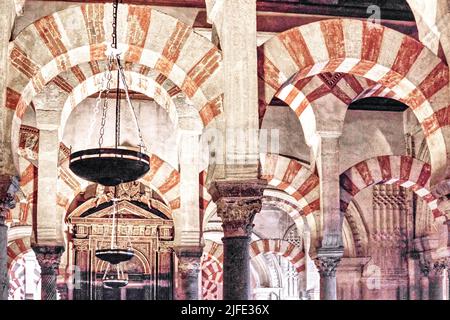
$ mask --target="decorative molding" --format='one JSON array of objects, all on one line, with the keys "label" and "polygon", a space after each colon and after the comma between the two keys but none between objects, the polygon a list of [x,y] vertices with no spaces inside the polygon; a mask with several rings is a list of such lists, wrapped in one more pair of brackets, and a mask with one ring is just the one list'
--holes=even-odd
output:
[{"label": "decorative molding", "polygon": [[315,261],[317,266],[319,270],[320,276],[323,277],[327,278],[334,277],[336,276],[337,266],[338,266],[340,261],[341,261],[341,257],[337,256],[319,256]]},{"label": "decorative molding", "polygon": [[2,183],[0,197],[0,225],[3,225],[5,222],[6,216],[10,209],[14,208],[16,204],[15,195],[17,191],[18,191],[20,187],[19,182],[19,178],[15,176],[4,176],[7,178],[0,182]]},{"label": "decorative molding", "polygon": [[217,215],[221,218],[225,237],[230,237],[249,236],[252,230],[252,224],[254,217],[262,209],[262,204],[263,192],[266,186],[266,180],[253,180],[249,181],[217,181],[212,183],[209,191],[217,206]]},{"label": "decorative molding", "polygon": [[46,275],[52,275],[57,274],[62,254],[65,250],[64,246],[37,245],[32,246],[32,248],[35,253],[38,262],[41,268],[41,274]]}]

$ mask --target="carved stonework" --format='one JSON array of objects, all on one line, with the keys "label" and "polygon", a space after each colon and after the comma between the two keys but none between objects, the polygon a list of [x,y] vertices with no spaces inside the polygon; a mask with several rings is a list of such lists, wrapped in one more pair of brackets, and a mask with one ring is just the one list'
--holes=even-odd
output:
[{"label": "carved stonework", "polygon": [[432,269],[430,269],[430,276],[435,277],[439,277],[443,276],[444,272],[444,271],[447,267],[447,260],[446,258],[442,258],[442,259],[435,260],[433,263]]},{"label": "carved stonework", "polygon": [[217,213],[223,222],[223,229],[225,237],[249,236],[252,231],[254,216],[262,209],[262,201],[263,191],[266,185],[264,181],[258,180],[242,182],[228,181],[215,182],[211,187],[210,191],[217,206]]},{"label": "carved stonework", "polygon": [[217,202],[217,213],[224,223],[222,225],[225,236],[235,235],[240,236],[248,235],[252,232],[254,216],[262,209],[262,203],[260,199],[252,199],[232,200],[222,199]]},{"label": "carved stonework", "polygon": [[319,270],[320,276],[328,278],[329,277],[335,277],[336,275],[336,269],[342,257],[338,256],[321,256],[316,259],[316,264]]},{"label": "carved stonework", "polygon": [[7,177],[6,181],[0,181],[3,185],[1,186],[0,201],[0,225],[4,224],[6,216],[9,210],[14,208],[16,204],[15,195],[19,188],[19,181],[17,177]]},{"label": "carved stonework", "polygon": [[41,268],[41,275],[52,275],[56,274],[60,263],[61,257],[64,251],[64,246],[38,246],[40,245],[31,247],[35,253],[36,258]]}]

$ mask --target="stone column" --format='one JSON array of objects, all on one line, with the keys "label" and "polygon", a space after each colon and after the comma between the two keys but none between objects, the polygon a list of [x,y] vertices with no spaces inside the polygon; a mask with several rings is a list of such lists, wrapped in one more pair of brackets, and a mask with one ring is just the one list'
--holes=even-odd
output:
[{"label": "stone column", "polygon": [[429,277],[429,300],[444,300],[444,273],[446,266],[446,262],[443,260],[436,260],[430,270]]},{"label": "stone column", "polygon": [[250,300],[250,281],[249,248],[250,239],[252,232],[254,215],[261,211],[263,191],[266,185],[263,181],[257,180],[244,182],[234,182],[228,181],[214,182],[210,190],[212,196],[217,205],[217,214],[222,219],[224,236],[222,239],[224,252],[223,271],[223,300]]},{"label": "stone column", "polygon": [[7,253],[8,235],[8,227],[5,222],[6,216],[10,209],[15,208],[15,194],[19,187],[18,177],[0,176],[0,300],[8,300],[8,289],[9,287],[7,261],[8,259]]},{"label": "stone column", "polygon": [[41,268],[41,300],[57,300],[57,278],[58,270],[62,254],[64,251],[64,247],[57,245],[54,246],[50,245],[41,245],[37,246],[33,246],[33,251],[35,252],[37,260]]},{"label": "stone column", "polygon": [[320,278],[320,296],[321,300],[337,300],[336,274],[336,270],[339,263],[343,254],[343,251],[337,250],[327,250],[319,249],[317,258],[316,263],[319,270]]},{"label": "stone column", "polygon": [[200,278],[201,264],[202,248],[200,247],[195,248],[181,247],[176,247],[175,250],[178,260],[178,272],[176,276],[177,277],[176,300],[200,300]]}]

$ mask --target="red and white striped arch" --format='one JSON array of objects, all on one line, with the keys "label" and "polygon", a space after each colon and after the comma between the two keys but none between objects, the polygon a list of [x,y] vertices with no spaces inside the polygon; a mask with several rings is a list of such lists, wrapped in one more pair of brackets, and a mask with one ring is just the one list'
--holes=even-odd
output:
[{"label": "red and white striped arch", "polygon": [[[159,84],[154,80],[139,73],[125,70],[125,77],[127,80],[127,84],[129,89],[143,94],[154,99],[157,104],[167,111],[172,123],[173,127],[176,127],[178,123],[178,118],[176,106],[168,92]],[[66,102],[62,108],[61,119],[61,125],[59,129],[60,141],[63,135],[65,126],[72,111],[84,100],[88,97],[95,94],[103,88],[102,79],[105,74],[104,72],[95,75],[87,79],[74,88],[68,96]],[[115,77],[111,82],[111,87],[116,87],[117,81]],[[121,83],[121,88],[124,88]]]},{"label": "red and white striped arch", "polygon": [[429,190],[429,185],[431,174],[431,166],[427,163],[421,161],[408,156],[379,156],[361,162],[348,169],[340,175],[340,195],[341,211],[344,215],[349,204],[356,195],[363,189],[378,183],[391,184],[396,183],[403,187],[413,191],[427,203],[435,218],[441,220],[446,221],[445,215],[438,209],[437,200]]},{"label": "red and white striped arch", "polygon": [[446,133],[450,124],[448,96],[449,69],[445,63],[415,39],[385,27],[364,21],[347,19],[331,19],[312,23],[291,29],[272,38],[258,48],[258,73],[262,83],[260,89],[263,95],[260,99],[269,104],[275,94],[291,102],[289,103],[299,117],[304,113],[313,114],[310,104],[302,102],[305,96],[297,87],[300,80],[324,73],[347,73],[366,78],[383,86],[394,93],[397,99],[410,107],[416,116],[424,131],[430,151],[434,177],[436,181],[444,174],[447,166],[447,152],[449,144]]},{"label": "red and white striped arch", "polygon": [[223,245],[210,240],[205,240],[205,247],[203,248],[203,252],[201,264],[202,274],[202,294],[203,300],[217,300],[219,295],[219,287],[223,280]]},{"label": "red and white striped arch", "polygon": [[298,247],[292,244],[287,241],[279,239],[260,239],[252,242],[250,246],[250,257],[254,258],[261,254],[270,253],[274,254],[279,255],[287,259],[291,262],[298,273],[304,272],[306,268],[306,260],[304,251]]},{"label": "red and white striped arch", "polygon": [[[203,298],[205,300],[217,298],[217,289],[223,280],[223,245],[207,240],[205,246],[202,261],[202,276]],[[250,245],[250,259],[255,258],[261,254],[270,253],[282,256],[292,263],[297,272],[300,273],[305,272],[306,268],[306,257],[303,250],[285,240],[277,239],[263,239],[254,241]]]},{"label": "red and white striped arch", "polygon": [[180,192],[179,187],[180,179],[180,175],[178,171],[165,161],[152,153],[150,161],[150,170],[144,177],[138,180],[159,192],[160,196],[163,198],[166,203],[172,210],[180,208]]},{"label": "red and white striped arch", "polygon": [[[83,4],[83,5],[71,7],[40,19],[24,29],[12,43],[10,54],[9,82],[7,92],[7,110],[14,114],[12,133],[12,150],[16,149],[21,121],[27,106],[35,95],[41,91],[45,85],[63,72],[71,69],[77,77],[77,66],[84,63],[106,59],[112,25],[112,6],[108,4]],[[222,82],[220,68],[222,59],[221,52],[207,39],[194,32],[192,28],[172,17],[145,6],[119,5],[118,25],[124,27],[124,32],[119,32],[118,45],[126,62],[138,63],[161,73],[181,89],[197,108],[205,125],[209,123],[220,113],[222,102]]]},{"label": "red and white striped arch", "polygon": [[31,250],[30,242],[29,239],[21,238],[22,239],[17,239],[9,243],[7,249],[7,253],[8,259],[7,263],[8,269],[11,267],[13,262],[20,256]]},{"label": "red and white striped arch", "polygon": [[302,209],[302,212],[305,216],[320,210],[320,201],[319,180],[318,176],[313,173],[306,168],[299,162],[295,160],[275,154],[261,154],[260,158],[261,166],[262,178],[267,180],[269,185],[277,189],[284,191],[293,197],[298,202],[298,206]]}]

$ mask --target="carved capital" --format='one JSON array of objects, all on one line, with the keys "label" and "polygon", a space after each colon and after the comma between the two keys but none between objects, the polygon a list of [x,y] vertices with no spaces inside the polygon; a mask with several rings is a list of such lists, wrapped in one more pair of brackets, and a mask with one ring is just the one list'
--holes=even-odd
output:
[{"label": "carved capital", "polygon": [[253,225],[252,224],[254,217],[262,208],[262,200],[263,192],[266,186],[266,181],[262,180],[253,180],[249,181],[215,181],[210,187],[210,192],[217,205],[217,213],[223,222],[223,228],[225,237],[247,236],[251,233]]},{"label": "carved capital", "polygon": [[330,277],[335,277],[336,275],[336,269],[342,257],[338,256],[321,256],[316,259],[316,264],[319,270],[320,276],[323,277],[329,278]]},{"label": "carved capital", "polygon": [[19,181],[18,177],[12,176],[2,176],[0,179],[0,225],[4,223],[7,213],[9,210],[14,208],[16,204],[15,195],[19,188]]},{"label": "carved capital", "polygon": [[65,250],[63,246],[55,246],[37,245],[32,247],[32,248],[35,253],[38,262],[41,268],[41,274],[46,275],[56,275],[58,270],[62,254]]},{"label": "carved capital", "polygon": [[316,265],[319,270],[321,277],[335,277],[336,273],[336,269],[341,260],[343,253],[343,248],[319,248],[318,251],[318,256],[315,261]]},{"label": "carved capital", "polygon": [[223,223],[222,225],[225,236],[248,236],[252,231],[254,216],[262,209],[262,203],[261,199],[242,199],[238,200],[234,199],[232,200],[224,198],[217,202],[217,210],[218,216],[222,219]]},{"label": "carved capital", "polygon": [[447,267],[447,264],[448,262],[446,258],[442,258],[434,261],[432,266],[432,270],[430,267],[430,276],[437,277],[443,276],[444,271]]}]

